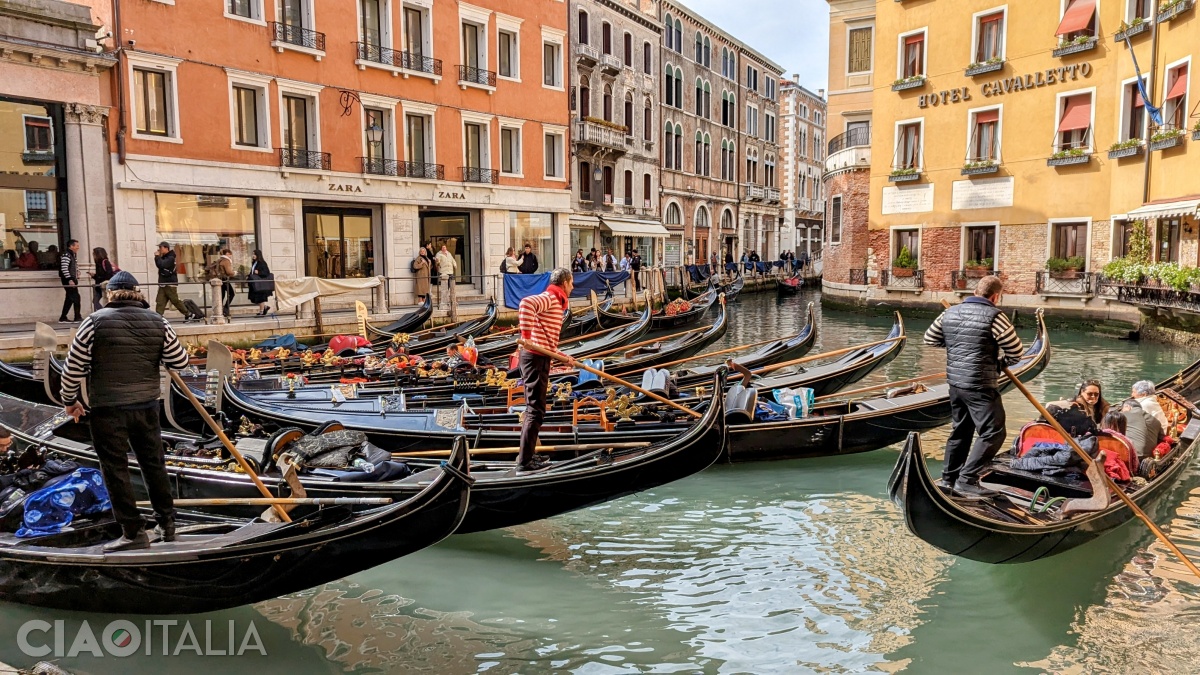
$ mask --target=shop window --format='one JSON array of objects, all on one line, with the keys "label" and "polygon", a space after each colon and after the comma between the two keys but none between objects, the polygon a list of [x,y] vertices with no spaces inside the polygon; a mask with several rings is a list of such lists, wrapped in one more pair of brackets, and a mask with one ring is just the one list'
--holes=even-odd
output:
[{"label": "shop window", "polygon": [[0,137],[11,141],[0,155],[0,271],[14,270],[21,271],[56,270],[62,241],[70,234],[59,229],[65,220],[59,206],[66,203],[66,173],[63,166],[63,149],[54,140],[61,135],[62,109],[60,105],[0,98]]},{"label": "shop window", "polygon": [[1060,97],[1059,102],[1059,117],[1055,145],[1055,150],[1060,151],[1075,149],[1091,150],[1091,133],[1092,93],[1082,94]]},{"label": "shop window", "polygon": [[1179,262],[1179,245],[1181,225],[1181,218],[1159,218],[1157,222],[1157,230],[1156,262]]},{"label": "shop window", "polygon": [[920,170],[922,158],[922,122],[911,122],[897,125],[895,160],[893,168],[898,170],[909,169]]},{"label": "shop window", "polygon": [[519,79],[519,39],[516,31],[500,30],[497,36],[497,54],[498,58],[497,71],[497,76],[513,79]]},{"label": "shop window", "polygon": [[842,229],[842,197],[839,195],[831,198],[829,212],[829,224],[828,228],[829,236],[829,242],[832,244],[840,244]]},{"label": "shop window", "polygon": [[548,133],[544,134],[544,177],[549,178],[561,179],[565,177],[563,156],[564,152],[564,135],[560,133]]},{"label": "shop window", "polygon": [[1121,101],[1122,109],[1122,124],[1120,141],[1124,141],[1143,138],[1147,118],[1144,102],[1136,80],[1123,84]]},{"label": "shop window", "polygon": [[1056,33],[1062,40],[1068,42],[1081,37],[1091,37],[1097,35],[1097,23],[1096,0],[1069,0],[1065,5],[1063,15]]},{"label": "shop window", "polygon": [[977,18],[976,29],[976,43],[974,53],[976,63],[983,63],[1004,58],[1003,50],[1004,46],[1004,23],[1005,13],[1001,11],[984,15]]},{"label": "shop window", "polygon": [[181,194],[156,192],[156,231],[153,240],[170,242],[177,257],[178,273],[181,281],[180,296],[201,300],[203,291],[199,282],[205,281],[204,268],[219,258],[222,249],[227,248],[231,251],[235,278],[243,280],[251,268],[253,251],[259,248],[256,233],[256,198],[203,194]]},{"label": "shop window", "polygon": [[872,52],[873,28],[866,27],[849,30],[848,43],[848,73],[853,74],[870,72],[872,68]]},{"label": "shop window", "polygon": [[901,68],[900,77],[905,78],[922,76],[926,75],[925,64],[925,31],[901,37]]},{"label": "shop window", "polygon": [[998,162],[1000,157],[1000,141],[999,136],[1000,110],[996,108],[971,113],[971,133],[970,152],[967,162]]},{"label": "shop window", "polygon": [[375,277],[374,252],[371,211],[363,209],[345,209],[305,207],[305,220],[306,275],[332,279],[349,278]]},{"label": "shop window", "polygon": [[1178,129],[1186,129],[1188,125],[1188,69],[1189,64],[1185,62],[1176,66],[1169,67],[1166,74],[1167,93],[1163,108],[1164,125],[1169,128]]},{"label": "shop window", "polygon": [[992,270],[996,270],[994,262],[996,257],[996,236],[997,228],[991,224],[984,226],[970,226],[966,228],[964,240],[965,247],[964,254],[964,263],[976,262],[981,264],[986,260],[992,261]]},{"label": "shop window", "polygon": [[556,266],[556,250],[554,232],[554,216],[550,213],[515,212],[510,212],[509,225],[509,246],[520,252],[526,244],[530,245],[538,260],[540,272],[549,271]]},{"label": "shop window", "polygon": [[1060,222],[1052,224],[1052,244],[1051,257],[1062,258],[1082,257],[1086,258],[1088,239],[1088,224],[1084,222]]}]

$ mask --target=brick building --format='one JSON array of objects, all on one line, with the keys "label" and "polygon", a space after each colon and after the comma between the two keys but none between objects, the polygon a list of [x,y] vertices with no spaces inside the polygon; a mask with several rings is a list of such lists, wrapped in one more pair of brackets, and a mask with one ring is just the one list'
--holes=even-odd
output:
[{"label": "brick building", "polygon": [[785,80],[780,87],[781,138],[780,142],[781,170],[781,195],[783,210],[780,246],[797,254],[806,253],[811,256],[821,250],[821,232],[825,207],[823,175],[824,171],[826,107],[823,88],[815,94],[792,80]]}]

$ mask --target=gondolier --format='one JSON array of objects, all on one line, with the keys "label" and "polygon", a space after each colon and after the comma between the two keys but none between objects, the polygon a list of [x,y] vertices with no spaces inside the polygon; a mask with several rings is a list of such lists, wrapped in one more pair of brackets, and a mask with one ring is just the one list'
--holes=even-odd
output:
[{"label": "gondolier", "polygon": [[137,510],[128,463],[128,451],[133,450],[158,522],[156,532],[163,541],[174,541],[175,533],[173,500],[164,461],[162,436],[159,418],[160,364],[177,371],[188,365],[188,357],[167,319],[152,311],[137,289],[138,283],[130,272],[120,271],[108,283],[109,304],[103,309],[92,314],[81,324],[70,346],[61,386],[61,399],[67,413],[78,421],[86,412],[80,398],[82,381],[87,380],[91,410],[89,416],[91,434],[111,501],[114,518],[122,527],[122,537],[104,546],[106,552],[149,547],[143,519]]},{"label": "gondolier", "polygon": [[[993,492],[978,485],[979,477],[1000,450],[1006,436],[1006,418],[999,388],[999,376],[1003,368],[1021,358],[1023,346],[1012,324],[997,306],[1003,294],[1003,283],[997,276],[987,276],[978,282],[975,295],[948,309],[938,317],[924,335],[924,344],[945,348],[947,353],[947,372],[951,409],[952,430],[946,446],[942,479],[945,486],[961,496],[977,498],[991,496]],[[979,436],[972,447],[972,441],[978,429]]]},{"label": "gondolier", "polygon": [[[548,290],[522,299],[519,306],[519,328],[523,340],[550,352],[557,352],[564,311],[569,307],[569,297],[573,287],[573,279],[570,270],[561,267],[551,270]],[[546,412],[551,358],[526,349],[521,349],[519,356],[519,371],[525,387],[526,410],[523,416],[517,471],[533,470],[542,467],[542,462],[535,462],[535,451],[539,434]]]}]

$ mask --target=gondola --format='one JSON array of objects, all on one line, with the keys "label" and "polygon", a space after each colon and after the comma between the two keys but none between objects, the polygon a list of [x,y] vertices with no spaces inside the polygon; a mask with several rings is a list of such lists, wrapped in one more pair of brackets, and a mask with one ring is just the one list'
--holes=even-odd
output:
[{"label": "gondola", "polygon": [[[950,411],[948,385],[941,384],[893,396],[877,394],[852,399],[819,403],[808,416],[800,419],[770,422],[755,421],[742,409],[730,412],[728,460],[735,462],[775,459],[788,459],[859,453],[876,450],[903,441],[910,432],[925,431],[949,423]],[[1048,365],[1051,351],[1046,327],[1039,310],[1037,334],[1019,362],[1010,369],[1023,381],[1033,380]],[[758,389],[758,397],[770,397],[770,390]],[[1013,385],[1002,377],[1002,390],[1006,391]]]},{"label": "gondola", "polygon": [[723,288],[726,295],[727,302],[731,302],[737,299],[739,295],[744,288],[745,282],[744,276],[737,274],[733,276],[732,281]]},{"label": "gondola", "polygon": [[[992,564],[1029,562],[1060,554],[1097,538],[1135,517],[1128,507],[1115,496],[1100,510],[1074,512],[1057,498],[1088,498],[1094,494],[1090,482],[1056,478],[1011,469],[1011,453],[1001,453],[980,483],[1003,493],[999,497],[973,502],[946,494],[935,482],[926,464],[918,434],[912,433],[891,475],[888,488],[891,499],[902,509],[908,530],[929,544],[952,555]],[[1158,461],[1153,475],[1141,486],[1130,484],[1121,488],[1142,509],[1148,511],[1166,499],[1195,456],[1200,435],[1200,411],[1191,404],[1200,394],[1200,360],[1159,385],[1159,392],[1176,404],[1186,418],[1176,446]],[[1047,501],[1041,501],[1037,493],[1040,486],[1048,489]]]},{"label": "gondola", "polygon": [[[457,532],[466,533],[518,525],[608,501],[683,478],[709,467],[723,453],[726,439],[723,409],[724,371],[714,374],[702,417],[690,423],[673,424],[671,433],[650,444],[591,451],[553,460],[547,468],[527,473],[515,473],[512,461],[494,461],[486,457],[472,459],[470,470],[473,482],[467,513]],[[86,465],[96,465],[89,446],[54,436],[55,427],[74,424],[59,410],[4,398],[0,400],[19,419],[16,425],[27,429],[17,434],[34,439],[58,453]],[[177,497],[256,497],[255,488],[244,474],[193,466],[168,466]],[[429,479],[421,475],[393,482],[339,482],[319,477],[303,476],[301,480],[309,497],[387,497],[404,500],[425,489]],[[615,444],[637,439],[619,431],[590,439]],[[439,466],[438,459],[396,457],[414,468]],[[264,481],[273,491],[282,490],[277,474],[265,474]],[[342,428],[340,424],[324,424],[323,431]],[[267,466],[267,458],[259,456],[259,466]],[[543,433],[542,442],[549,442],[549,437]],[[467,437],[473,445],[480,439]]]},{"label": "gondola", "polygon": [[368,337],[372,339],[381,338],[389,340],[396,334],[416,332],[433,315],[432,300],[432,295],[426,295],[424,302],[414,311],[383,327],[376,326],[370,322],[365,323]]},{"label": "gondola", "polygon": [[54,355],[57,348],[57,335],[53,328],[44,323],[36,323],[34,334],[34,359],[32,363],[18,366],[0,361],[0,393],[27,400],[52,405],[60,405],[59,394],[64,366]]},{"label": "gondola", "polygon": [[[650,328],[651,332],[683,327],[698,322],[701,318],[716,301],[717,292],[710,290],[691,301],[692,307],[689,311],[667,316],[664,309],[652,317]],[[610,325],[610,321],[618,321],[627,317],[622,315],[601,311],[603,325]]]},{"label": "gondola", "polygon": [[[120,536],[120,528],[108,517],[95,521],[79,520],[61,534],[19,539],[8,533],[0,534],[0,592],[7,601],[54,609],[143,615],[196,613],[222,610],[288,594],[351,575],[428,547],[456,531],[468,510],[471,480],[465,443],[460,439],[445,466],[428,471],[425,480],[406,491],[395,491],[397,503],[354,513],[348,506],[296,507],[291,524],[195,515],[182,512],[177,515],[177,542],[156,542],[148,549],[105,554],[101,544]],[[49,431],[62,411],[2,398],[4,425],[29,423],[41,413],[50,418],[29,429],[13,428],[17,438],[29,443],[25,430],[38,432],[34,441],[64,455],[83,458],[82,464],[96,465],[89,446],[53,436]],[[251,486],[246,477],[229,475],[218,479],[239,486]],[[236,496],[258,496],[253,489],[238,490]]]},{"label": "gondola", "polygon": [[804,282],[798,273],[789,277],[779,280],[776,287],[777,293],[782,296],[794,295],[798,293]]},{"label": "gondola", "polygon": [[[589,307],[585,312],[572,318],[571,322],[565,327],[561,335],[563,339],[583,336],[601,329],[598,321],[598,317],[594,307]],[[610,289],[602,303],[599,303],[600,308],[606,311],[610,310],[616,299]]]},{"label": "gondola", "polygon": [[0,393],[26,400],[49,404],[54,402],[47,396],[45,378],[35,377],[34,370],[31,366],[10,364],[0,360]]}]

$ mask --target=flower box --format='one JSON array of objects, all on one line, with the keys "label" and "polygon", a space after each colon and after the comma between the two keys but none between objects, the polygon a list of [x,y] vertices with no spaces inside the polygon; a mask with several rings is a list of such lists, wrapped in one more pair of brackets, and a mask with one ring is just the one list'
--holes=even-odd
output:
[{"label": "flower box", "polygon": [[973,267],[967,266],[964,271],[964,277],[967,278],[977,279],[985,277],[991,274],[992,270],[986,267]]},{"label": "flower box", "polygon": [[1123,41],[1128,37],[1132,37],[1139,34],[1147,32],[1153,24],[1153,21],[1143,21],[1139,23],[1129,25],[1117,32],[1114,36],[1114,40],[1119,41]]},{"label": "flower box", "polygon": [[1169,21],[1192,8],[1195,4],[1195,0],[1180,0],[1172,4],[1165,4],[1161,7],[1156,19],[1160,23]]},{"label": "flower box", "polygon": [[968,66],[965,71],[965,76],[972,76],[999,71],[1003,69],[1005,61],[1001,60],[1000,61],[979,63]]},{"label": "flower box", "polygon": [[1092,50],[1098,45],[1098,38],[1094,36],[1090,36],[1084,41],[1072,42],[1060,46],[1052,51],[1052,56],[1057,57],[1061,57]]},{"label": "flower box", "polygon": [[900,91],[919,88],[925,86],[927,79],[923,76],[918,76],[911,78],[907,78],[894,82],[891,87],[892,91]]},{"label": "flower box", "polygon": [[1191,137],[1193,141],[1200,141],[1200,129],[1197,129],[1192,132],[1192,136]]},{"label": "flower box", "polygon": [[1069,268],[1058,272],[1050,272],[1049,274],[1052,279],[1063,280],[1072,280],[1079,279],[1081,275],[1080,270],[1073,268]]},{"label": "flower box", "polygon": [[891,276],[898,278],[910,278],[915,275],[915,271],[913,268],[901,267],[892,267]]},{"label": "flower box", "polygon": [[916,181],[920,179],[920,173],[915,172],[911,173],[891,174],[888,179],[892,183]]},{"label": "flower box", "polygon": [[1142,155],[1144,151],[1144,145],[1140,144],[1117,149],[1109,150],[1106,156],[1110,159],[1118,159]]},{"label": "flower box", "polygon": [[1091,159],[1091,154],[1088,153],[1080,155],[1070,155],[1058,157],[1052,157],[1047,160],[1047,166],[1055,167],[1056,166],[1063,166],[1089,163]]},{"label": "flower box", "polygon": [[994,163],[990,164],[971,166],[964,166],[961,171],[961,175],[966,176],[983,175],[997,173],[999,170],[999,165]]},{"label": "flower box", "polygon": [[1157,140],[1151,140],[1149,144],[1150,151],[1157,151],[1171,148],[1184,144],[1185,138],[1183,132],[1175,135]]}]

